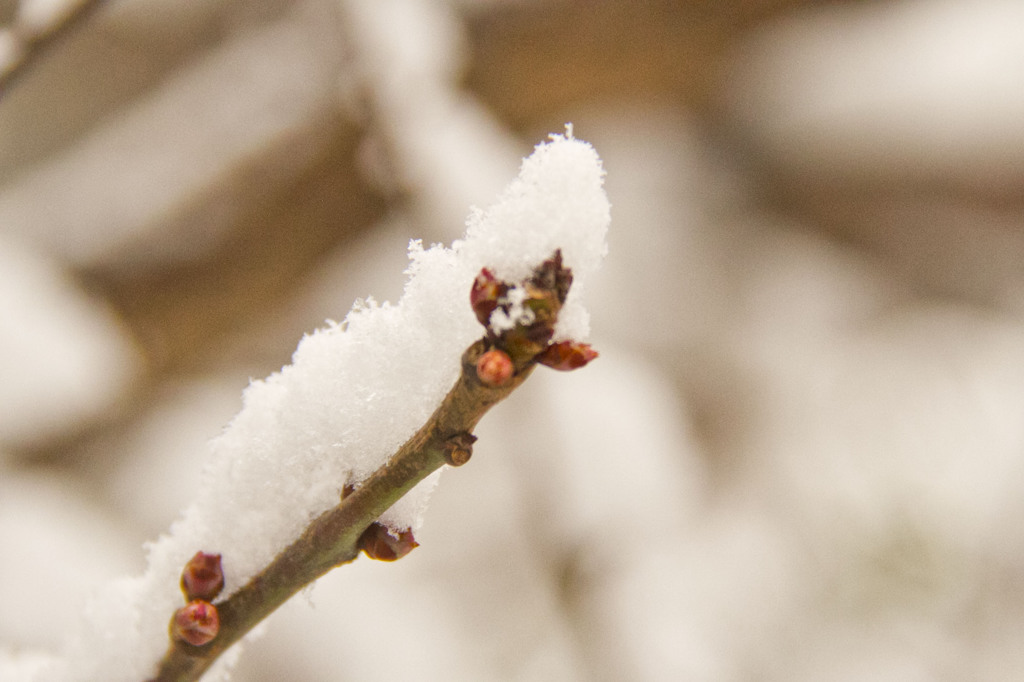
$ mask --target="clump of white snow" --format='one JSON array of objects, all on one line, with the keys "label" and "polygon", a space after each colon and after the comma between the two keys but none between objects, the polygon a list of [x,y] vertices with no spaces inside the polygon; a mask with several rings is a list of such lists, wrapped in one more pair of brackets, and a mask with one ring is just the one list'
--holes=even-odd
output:
[{"label": "clump of white snow", "polygon": [[[535,319],[535,315],[532,309],[523,305],[529,294],[525,287],[517,285],[510,288],[505,295],[498,300],[499,307],[493,311],[489,321],[489,327],[497,335],[515,328],[518,323],[527,326],[533,323]],[[508,308],[507,312],[502,307],[505,303]]]},{"label": "clump of white snow", "polygon": [[[434,410],[459,375],[462,350],[484,333],[469,306],[469,291],[475,275],[485,265],[505,280],[521,280],[558,248],[576,277],[555,333],[583,340],[589,331],[581,293],[605,252],[609,212],[600,160],[590,145],[572,137],[571,128],[565,136],[555,135],[523,162],[519,176],[489,210],[473,212],[466,236],[451,247],[410,245],[410,275],[399,303],[357,302],[342,324],[333,324],[302,339],[293,357],[293,363],[263,381],[254,381],[245,392],[243,409],[211,445],[203,482],[193,503],[165,536],[149,545],[149,567],[144,575],[110,585],[95,601],[80,639],[74,642],[59,669],[53,668],[35,679],[86,680],[138,680],[150,674],[167,645],[167,621],[183,600],[177,584],[182,566],[198,550],[222,553],[227,582],[225,597],[239,588],[300,534],[311,519],[337,504],[344,484],[362,482],[408,439]],[[393,529],[416,528],[436,476],[421,484],[381,518]]]}]

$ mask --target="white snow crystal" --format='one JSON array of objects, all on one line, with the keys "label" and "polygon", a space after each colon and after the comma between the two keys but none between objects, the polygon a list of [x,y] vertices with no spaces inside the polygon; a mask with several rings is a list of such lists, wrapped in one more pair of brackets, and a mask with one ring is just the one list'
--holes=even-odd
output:
[{"label": "white snow crystal", "polygon": [[[471,214],[466,237],[449,248],[411,243],[409,277],[402,299],[395,305],[368,300],[354,307],[341,325],[333,324],[302,339],[293,357],[293,363],[263,381],[254,381],[244,393],[244,407],[212,445],[198,497],[166,535],[148,546],[149,568],[143,576],[112,584],[98,597],[79,638],[71,646],[60,669],[50,669],[36,680],[139,680],[148,676],[167,646],[167,621],[183,600],[177,584],[182,566],[197,550],[222,553],[227,582],[225,596],[234,592],[299,535],[311,519],[337,504],[343,484],[363,481],[427,420],[457,377],[463,350],[483,333],[469,305],[470,285],[484,265],[506,280],[520,280],[558,248],[576,277],[555,334],[584,340],[589,330],[581,294],[605,252],[609,212],[600,160],[591,146],[567,133],[538,146],[494,207]],[[421,484],[381,518],[392,529],[416,528],[435,477]]]},{"label": "white snow crystal", "polygon": [[512,286],[503,297],[498,300],[499,305],[508,304],[507,312],[500,307],[494,310],[489,321],[489,326],[496,335],[504,331],[514,329],[516,325],[520,323],[525,326],[529,325],[536,319],[533,311],[523,305],[528,295],[526,288],[521,286]]}]

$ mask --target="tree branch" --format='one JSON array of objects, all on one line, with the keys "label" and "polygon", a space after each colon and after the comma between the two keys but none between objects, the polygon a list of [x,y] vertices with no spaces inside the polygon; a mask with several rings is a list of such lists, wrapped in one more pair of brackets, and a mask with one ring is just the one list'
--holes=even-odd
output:
[{"label": "tree branch", "polygon": [[519,386],[539,363],[562,371],[580,368],[598,355],[588,345],[570,341],[552,342],[557,318],[573,280],[572,272],[563,266],[560,249],[535,268],[531,277],[517,284],[499,280],[486,268],[474,279],[468,302],[487,333],[463,353],[459,378],[429,419],[388,461],[357,488],[345,485],[340,504],[317,517],[291,545],[239,590],[222,602],[211,604],[223,585],[220,555],[207,555],[200,551],[186,567],[181,580],[188,604],[175,612],[170,624],[171,643],[152,682],[182,682],[198,679],[220,655],[270,613],[297,592],[337,566],[353,561],[361,550],[371,557],[388,560],[398,559],[417,545],[409,532],[393,537],[375,521],[419,482],[446,463],[457,466],[468,461],[474,437],[471,432],[485,413]]},{"label": "tree branch", "polygon": [[339,505],[318,517],[295,542],[283,551],[260,573],[225,601],[216,604],[220,619],[220,631],[209,644],[194,646],[173,638],[153,682],[181,682],[198,679],[217,657],[290,597],[335,567],[353,561],[359,552],[358,541],[365,529],[415,485],[450,459],[453,448],[463,449],[469,433],[490,408],[505,398],[527,378],[536,363],[531,359],[520,363],[510,381],[498,387],[484,385],[478,376],[477,361],[491,346],[487,340],[481,339],[466,350],[462,358],[462,371],[456,383],[430,418],[385,464],[359,487],[345,496]]}]

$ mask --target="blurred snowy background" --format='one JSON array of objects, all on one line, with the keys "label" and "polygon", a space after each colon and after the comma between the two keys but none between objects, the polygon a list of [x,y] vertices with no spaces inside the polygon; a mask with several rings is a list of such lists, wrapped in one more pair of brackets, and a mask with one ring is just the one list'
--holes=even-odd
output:
[{"label": "blurred snowy background", "polygon": [[699,2],[448,0],[109,0],[37,54],[31,47],[76,2],[0,0],[0,71],[28,52],[30,61],[0,92],[0,556],[0,662],[60,645],[96,585],[143,567],[142,543],[168,528],[198,480],[205,443],[238,411],[244,385],[285,365],[302,334],[344,314],[357,296],[398,299],[408,239],[447,243],[461,234],[469,205],[489,205],[534,144],[569,121],[603,156],[613,211],[610,257],[590,296],[599,362],[573,375],[540,374],[484,420],[472,464],[442,477],[415,552],[394,566],[361,560],[332,574],[269,620],[263,638],[241,658],[236,681],[331,680],[1014,680],[1024,665],[1024,6],[1019,0],[726,0]]}]

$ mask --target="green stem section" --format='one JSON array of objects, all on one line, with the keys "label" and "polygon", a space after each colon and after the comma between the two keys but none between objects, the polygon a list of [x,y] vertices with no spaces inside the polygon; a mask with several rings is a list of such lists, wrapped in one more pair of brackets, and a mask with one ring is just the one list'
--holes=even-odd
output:
[{"label": "green stem section", "polygon": [[507,385],[495,388],[483,385],[476,376],[476,361],[488,346],[482,339],[469,347],[463,355],[459,379],[427,422],[387,462],[358,488],[344,497],[340,504],[317,517],[296,541],[284,550],[262,571],[226,600],[216,604],[220,618],[220,630],[211,643],[198,647],[177,641],[173,642],[161,662],[154,682],[183,682],[198,679],[222,653],[293,595],[335,567],[353,561],[358,554],[357,541],[365,529],[400,498],[428,475],[445,463],[445,453],[454,437],[470,433],[485,413],[522,383],[533,369],[530,362],[519,368]]}]

